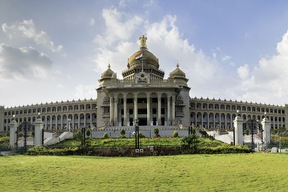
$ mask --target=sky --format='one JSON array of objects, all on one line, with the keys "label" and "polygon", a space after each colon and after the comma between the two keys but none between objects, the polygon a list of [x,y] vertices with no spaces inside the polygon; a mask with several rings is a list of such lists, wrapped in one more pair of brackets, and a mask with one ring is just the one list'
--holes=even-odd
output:
[{"label": "sky", "polygon": [[0,106],[10,107],[82,99],[97,99],[96,91],[101,74],[111,65],[111,69],[117,73],[117,78],[122,79],[122,71],[127,70],[127,59],[135,52],[139,50],[139,37],[143,35],[147,36],[147,47],[159,60],[160,68],[165,71],[165,79],[176,68],[177,62],[189,80],[190,96],[199,98],[222,99],[284,106],[288,101],[288,3],[284,0],[271,1],[267,0],[183,0],[179,1],[165,0],[88,0],[84,1],[74,0],[0,0]]}]

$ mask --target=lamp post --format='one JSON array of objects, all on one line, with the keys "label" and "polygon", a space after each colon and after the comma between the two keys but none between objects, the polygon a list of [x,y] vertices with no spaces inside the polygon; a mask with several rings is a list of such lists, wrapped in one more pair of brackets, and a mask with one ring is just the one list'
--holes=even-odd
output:
[{"label": "lamp post", "polygon": [[139,130],[138,119],[135,119],[135,149],[139,149],[140,147],[140,137]]}]

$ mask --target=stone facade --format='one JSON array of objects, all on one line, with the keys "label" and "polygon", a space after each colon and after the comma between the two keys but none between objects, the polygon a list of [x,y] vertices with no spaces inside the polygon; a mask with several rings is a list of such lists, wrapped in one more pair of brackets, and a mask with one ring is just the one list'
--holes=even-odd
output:
[{"label": "stone facade", "polygon": [[15,115],[15,120],[20,123],[26,121],[31,123],[35,123],[39,112],[44,123],[44,130],[76,130],[82,127],[100,128],[123,127],[130,127],[134,125],[135,119],[139,121],[140,126],[160,126],[187,127],[191,125],[195,127],[203,127],[207,129],[216,129],[220,128],[233,129],[233,121],[236,116],[236,110],[240,111],[243,122],[252,117],[258,120],[264,119],[264,112],[266,112],[266,118],[270,121],[272,129],[288,127],[288,105],[282,106],[277,106],[265,104],[251,103],[240,101],[223,100],[196,98],[190,98],[188,83],[186,75],[177,64],[175,69],[169,75],[167,79],[164,79],[165,72],[160,69],[159,59],[152,53],[148,50],[146,42],[147,38],[143,36],[140,37],[140,48],[129,57],[127,67],[122,74],[123,79],[118,79],[116,75],[109,65],[107,70],[102,73],[97,90],[97,99],[84,100],[48,103],[6,108],[0,105],[0,132],[9,131],[9,125],[12,120],[12,116]]}]

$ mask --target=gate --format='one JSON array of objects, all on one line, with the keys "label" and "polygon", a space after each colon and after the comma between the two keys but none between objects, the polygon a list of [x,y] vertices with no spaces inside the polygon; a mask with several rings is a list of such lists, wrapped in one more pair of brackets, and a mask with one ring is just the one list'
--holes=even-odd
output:
[{"label": "gate", "polygon": [[[27,143],[28,131],[33,131],[34,127],[31,123],[25,121],[19,125],[17,129],[16,144],[16,148],[21,151],[21,153],[23,152],[24,154],[27,150]],[[17,147],[19,146],[18,142],[20,132],[22,132],[23,130],[23,134],[24,140],[23,149],[21,150],[22,147]]]},{"label": "gate", "polygon": [[263,131],[262,126],[260,122],[254,119],[248,119],[245,123],[244,121],[243,128],[243,134],[244,136],[245,132],[248,132],[251,136],[251,146],[250,144],[251,149],[254,149],[255,147],[254,138],[255,134],[260,134],[261,141],[263,144]]}]

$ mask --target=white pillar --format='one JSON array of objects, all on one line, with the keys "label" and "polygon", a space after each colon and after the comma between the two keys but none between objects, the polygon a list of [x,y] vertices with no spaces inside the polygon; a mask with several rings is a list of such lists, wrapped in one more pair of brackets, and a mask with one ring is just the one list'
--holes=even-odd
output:
[{"label": "white pillar", "polygon": [[33,145],[38,146],[42,146],[42,138],[43,140],[42,135],[43,137],[42,132],[44,123],[42,121],[40,116],[39,115],[35,123],[35,144]]},{"label": "white pillar", "polygon": [[151,106],[150,101],[150,93],[147,93],[147,124],[149,127],[150,123],[150,104]]},{"label": "white pillar", "polygon": [[172,98],[172,125],[175,125],[175,95],[173,95]]},{"label": "white pillar", "polygon": [[134,118],[133,122],[135,125],[135,120],[138,119],[138,108],[137,104],[138,100],[138,93],[135,93],[134,96]]},{"label": "white pillar", "polygon": [[233,120],[234,124],[235,140],[235,145],[243,145],[243,119],[239,116],[237,115],[235,118],[234,122]]},{"label": "white pillar", "polygon": [[128,95],[124,94],[123,97],[123,102],[124,104],[123,109],[124,107],[123,112],[124,110],[123,124],[125,127],[127,124],[127,97],[126,96]]},{"label": "white pillar", "polygon": [[114,96],[110,95],[110,124],[113,125],[113,97]]},{"label": "white pillar", "polygon": [[17,122],[14,118],[14,116],[12,120],[10,123],[10,139],[9,143],[10,147],[14,148],[15,146],[16,148],[17,137],[17,133],[16,135],[18,124]]},{"label": "white pillar", "polygon": [[158,93],[158,125],[161,125],[161,93]]},{"label": "white pillar", "polygon": [[114,125],[118,126],[118,98],[116,97],[114,97]]},{"label": "white pillar", "polygon": [[263,142],[266,144],[270,143],[271,138],[269,137],[271,137],[270,134],[271,124],[269,120],[268,120],[265,116],[261,122],[263,129]]},{"label": "white pillar", "polygon": [[170,126],[170,122],[171,118],[170,116],[171,112],[171,97],[169,94],[167,97],[167,125]]}]

